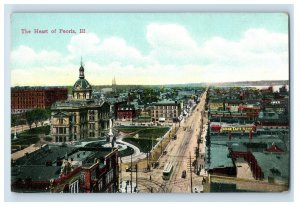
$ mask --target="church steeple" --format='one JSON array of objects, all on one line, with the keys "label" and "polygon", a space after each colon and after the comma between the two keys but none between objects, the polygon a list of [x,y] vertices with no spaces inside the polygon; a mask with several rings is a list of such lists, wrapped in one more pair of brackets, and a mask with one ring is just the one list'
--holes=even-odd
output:
[{"label": "church steeple", "polygon": [[116,92],[116,81],[115,76],[112,81],[112,88],[113,92]]},{"label": "church steeple", "polygon": [[81,59],[81,65],[79,69],[79,77],[80,79],[84,79],[84,69],[82,61],[82,56]]}]

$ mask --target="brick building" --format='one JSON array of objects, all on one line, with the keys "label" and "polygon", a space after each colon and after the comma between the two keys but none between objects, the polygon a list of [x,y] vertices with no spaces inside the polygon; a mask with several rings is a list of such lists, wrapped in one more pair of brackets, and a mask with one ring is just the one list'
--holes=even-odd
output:
[{"label": "brick building", "polygon": [[135,106],[126,102],[125,103],[123,102],[115,104],[115,109],[116,119],[120,121],[132,121],[136,116],[136,111]]},{"label": "brick building", "polygon": [[11,88],[11,111],[13,114],[18,113],[22,113],[35,108],[50,108],[52,104],[58,101],[62,100],[66,100],[68,96],[68,92],[67,88],[59,87],[15,87]]},{"label": "brick building", "polygon": [[152,107],[151,108],[151,114],[152,122],[156,123],[159,122],[164,122],[171,123],[175,121],[181,114],[183,110],[183,104],[182,102],[172,101],[163,101],[155,103],[154,103]]},{"label": "brick building", "polygon": [[73,147],[51,146],[46,146],[13,162],[12,163],[11,186],[13,192],[40,192],[63,193],[86,193],[109,192],[117,192],[118,188],[118,178],[119,174],[118,163],[118,152],[116,148],[83,147],[77,148]]}]

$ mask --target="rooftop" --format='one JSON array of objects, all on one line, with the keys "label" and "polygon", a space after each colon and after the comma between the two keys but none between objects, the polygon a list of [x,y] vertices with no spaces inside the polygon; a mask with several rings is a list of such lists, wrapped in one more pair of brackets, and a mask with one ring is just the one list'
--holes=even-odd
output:
[{"label": "rooftop", "polygon": [[175,105],[179,104],[179,102],[171,100],[164,99],[164,100],[154,103],[154,105]]},{"label": "rooftop", "polygon": [[45,166],[47,161],[51,160],[52,161],[56,161],[57,159],[61,159],[65,157],[65,155],[71,153],[74,149],[74,147],[61,147],[63,146],[57,147],[49,147],[47,146],[33,152],[20,158],[15,161],[15,165],[43,165]]},{"label": "rooftop", "polygon": [[[207,169],[219,168],[232,167],[234,166],[232,159],[228,156],[229,152],[228,148],[226,144],[222,144],[214,143],[212,141],[211,145],[210,150],[211,148],[210,155],[210,164],[206,163],[207,167]],[[206,155],[208,152],[206,147],[206,149]],[[207,158],[206,156],[206,160],[207,162]]]},{"label": "rooftop", "polygon": [[289,155],[288,153],[284,154],[265,153],[257,152],[252,152],[255,157],[264,174],[265,178],[272,177],[278,177],[284,180],[289,180],[289,170],[290,162]]},{"label": "rooftop", "polygon": [[[82,147],[78,148],[72,147],[53,146],[51,147],[44,147],[44,148],[27,155],[15,161],[11,168],[12,168],[11,172],[12,176],[12,181],[16,181],[19,179],[23,179],[31,178],[31,180],[39,182],[44,181],[49,181],[50,179],[59,177],[61,170],[61,166],[57,166],[55,163],[57,160],[68,159],[72,165],[82,166],[86,167],[95,163],[95,158],[101,158],[100,160],[112,152],[111,148]],[[103,163],[101,161],[99,166],[103,167]],[[45,165],[49,162],[53,164]]]},{"label": "rooftop", "polygon": [[106,102],[100,99],[91,99],[89,100],[75,100],[59,101],[53,104],[51,108],[52,109],[74,109],[90,107],[101,106]]},{"label": "rooftop", "polygon": [[81,78],[77,80],[74,85],[73,88],[74,91],[88,90],[92,90],[92,88],[88,81],[85,79],[81,79]]},{"label": "rooftop", "polygon": [[31,178],[32,181],[39,182],[48,181],[53,178],[58,178],[60,174],[61,168],[60,166],[49,166],[47,167],[43,165],[24,165],[22,166],[12,167],[11,175],[12,181],[17,181],[15,180],[22,179]]}]

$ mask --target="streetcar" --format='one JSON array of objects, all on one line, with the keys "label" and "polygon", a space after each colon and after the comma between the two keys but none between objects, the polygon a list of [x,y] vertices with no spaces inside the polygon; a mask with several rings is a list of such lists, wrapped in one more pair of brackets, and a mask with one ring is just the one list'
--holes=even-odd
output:
[{"label": "streetcar", "polygon": [[163,175],[162,176],[163,180],[169,180],[173,170],[173,167],[172,162],[171,164],[170,162],[166,164],[163,171]]}]

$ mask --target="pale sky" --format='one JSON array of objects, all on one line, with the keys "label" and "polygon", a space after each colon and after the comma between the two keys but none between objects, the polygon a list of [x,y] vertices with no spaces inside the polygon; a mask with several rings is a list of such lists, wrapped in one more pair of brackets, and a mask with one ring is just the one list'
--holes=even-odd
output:
[{"label": "pale sky", "polygon": [[[73,85],[78,78],[78,73],[81,55],[85,69],[85,77],[93,85],[105,85],[112,83],[112,78],[116,77],[117,84],[169,84],[263,80],[287,80],[289,75],[288,30],[288,16],[282,13],[158,13],[136,14],[132,13],[73,14],[28,14],[19,13],[12,15],[11,85],[19,86]],[[59,29],[74,29],[77,33],[59,33]],[[48,30],[47,34],[35,34],[33,29]],[[22,34],[21,29],[31,30],[31,34]],[[86,34],[79,34],[79,29],[86,29]]]}]

